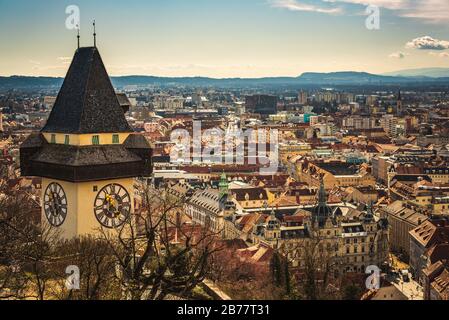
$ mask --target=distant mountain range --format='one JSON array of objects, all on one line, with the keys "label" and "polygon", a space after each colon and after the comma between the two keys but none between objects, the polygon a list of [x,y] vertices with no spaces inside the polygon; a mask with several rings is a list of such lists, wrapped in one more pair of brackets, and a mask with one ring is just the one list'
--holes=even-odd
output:
[{"label": "distant mountain range", "polygon": [[[166,77],[144,76],[126,76],[112,77],[111,79],[115,87],[121,88],[129,86],[176,86],[174,85],[191,86],[242,87],[292,86],[317,85],[321,86],[326,85],[390,85],[413,84],[428,84],[449,85],[449,69],[431,68],[433,69],[422,69],[398,71],[393,75],[379,75],[362,72],[352,72],[312,73],[313,72],[304,73],[297,77],[277,77],[255,78],[222,78],[222,79],[203,77]],[[58,88],[62,85],[63,78],[43,77],[12,76],[10,77],[0,77],[0,89],[15,89]],[[442,77],[429,76],[424,74],[442,75]]]},{"label": "distant mountain range", "polygon": [[392,72],[386,73],[382,75],[388,76],[392,76],[413,77],[432,77],[434,78],[449,77],[449,68],[422,68],[418,69],[409,69]]}]

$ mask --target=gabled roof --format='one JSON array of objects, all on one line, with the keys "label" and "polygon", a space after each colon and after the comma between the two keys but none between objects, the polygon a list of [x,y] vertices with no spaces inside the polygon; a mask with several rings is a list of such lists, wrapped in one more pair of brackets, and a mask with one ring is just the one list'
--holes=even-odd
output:
[{"label": "gabled roof", "polygon": [[437,276],[431,284],[432,288],[437,291],[439,295],[442,300],[448,300],[449,298],[449,273],[448,269],[444,269],[439,276]]},{"label": "gabled roof", "polygon": [[77,50],[47,122],[42,132],[75,134],[92,133],[114,133],[131,132],[133,131],[127,122],[120,104],[110,80],[97,48],[93,47],[86,47]]},{"label": "gabled roof", "polygon": [[408,300],[407,296],[406,296],[399,290],[394,286],[390,286],[386,287],[383,287],[379,289],[379,290],[375,292],[374,296],[372,296],[370,300],[392,300],[396,301],[403,300]]},{"label": "gabled roof", "polygon": [[217,189],[208,188],[204,190],[198,190],[193,194],[188,203],[206,210],[210,213],[217,215],[221,214],[224,207],[224,202],[226,201],[226,197],[222,197]]},{"label": "gabled roof", "polygon": [[414,229],[410,231],[410,235],[424,247],[429,247],[434,244],[437,243],[447,242],[449,238],[449,226],[443,225],[435,221],[427,220],[419,226]]},{"label": "gabled roof", "polygon": [[[237,201],[253,201],[264,200],[268,200],[268,195],[266,190],[262,188],[250,188],[242,189],[244,188],[240,189],[236,189],[232,190],[232,193]],[[248,199],[245,198],[248,197]]]},{"label": "gabled roof", "polygon": [[426,253],[426,255],[430,258],[430,262],[433,263],[443,260],[445,260],[449,261],[449,243],[437,243],[437,244],[430,248]]}]

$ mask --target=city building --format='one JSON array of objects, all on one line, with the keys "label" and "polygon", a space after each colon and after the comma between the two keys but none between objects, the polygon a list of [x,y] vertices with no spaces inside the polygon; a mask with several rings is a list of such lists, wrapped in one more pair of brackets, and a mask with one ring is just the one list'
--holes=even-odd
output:
[{"label": "city building", "polygon": [[445,219],[434,217],[426,221],[414,229],[410,231],[411,240],[410,245],[410,267],[415,279],[422,284],[425,282],[423,278],[423,270],[437,262],[443,260],[449,260],[449,218]]},{"label": "city building", "polygon": [[334,271],[345,273],[347,272],[364,273],[367,266],[372,265],[383,266],[387,260],[388,246],[387,225],[385,220],[375,215],[370,205],[363,211],[359,211],[353,208],[340,205],[334,206],[327,205],[327,198],[323,182],[318,193],[318,203],[314,206],[298,210],[294,216],[278,217],[275,213],[274,208],[268,219],[254,228],[254,241],[267,243],[283,252],[294,268],[301,269],[305,267],[305,261],[306,248],[310,245],[318,245],[334,263]]},{"label": "city building", "polygon": [[277,103],[278,99],[276,96],[268,95],[252,95],[245,97],[245,110],[250,113],[259,114],[263,116],[267,116],[271,114],[277,114]]},{"label": "city building", "polygon": [[410,242],[411,240],[410,231],[424,223],[429,218],[418,206],[402,201],[396,201],[384,208],[380,208],[379,211],[388,219],[389,231],[389,243],[391,251],[398,254],[402,254],[405,261],[408,261],[410,254]]}]

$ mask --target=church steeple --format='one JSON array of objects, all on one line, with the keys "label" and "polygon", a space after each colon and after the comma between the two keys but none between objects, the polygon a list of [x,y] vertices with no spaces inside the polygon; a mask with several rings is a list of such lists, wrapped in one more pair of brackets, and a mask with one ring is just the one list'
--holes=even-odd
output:
[{"label": "church steeple", "polygon": [[326,221],[332,214],[332,210],[327,204],[327,197],[324,184],[324,179],[322,175],[320,178],[320,188],[318,192],[318,203],[316,207],[312,209],[312,221],[318,223],[318,227],[322,227],[325,225]]},{"label": "church steeple", "polygon": [[399,90],[397,100],[396,112],[398,116],[402,116],[403,114],[403,106],[402,99],[401,90]]},{"label": "church steeple", "polygon": [[373,205],[371,201],[366,205],[366,212],[363,217],[364,221],[368,223],[373,221],[374,220]]},{"label": "church steeple", "polygon": [[327,202],[327,197],[325,189],[323,177],[321,175],[320,180],[320,187],[318,195],[318,201],[319,205],[326,206]]},{"label": "church steeple", "polygon": [[220,178],[219,186],[220,196],[228,195],[228,189],[229,185],[228,184],[227,177],[224,171],[223,172]]}]

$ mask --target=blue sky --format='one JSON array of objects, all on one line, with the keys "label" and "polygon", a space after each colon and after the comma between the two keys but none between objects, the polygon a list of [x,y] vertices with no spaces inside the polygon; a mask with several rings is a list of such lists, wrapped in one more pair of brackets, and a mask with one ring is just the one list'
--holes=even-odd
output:
[{"label": "blue sky", "polygon": [[92,45],[91,20],[97,20],[98,45],[110,75],[138,74],[168,76],[251,77],[269,76],[295,76],[308,71],[326,72],[352,70],[379,73],[411,68],[432,67],[449,67],[449,0],[369,0],[370,4],[378,5],[380,10],[380,30],[369,30],[365,27],[367,0],[126,0],[69,0],[0,0],[0,75],[39,75],[64,76],[76,46],[76,32],[65,27],[67,5],[77,5],[81,10],[81,45]]}]

